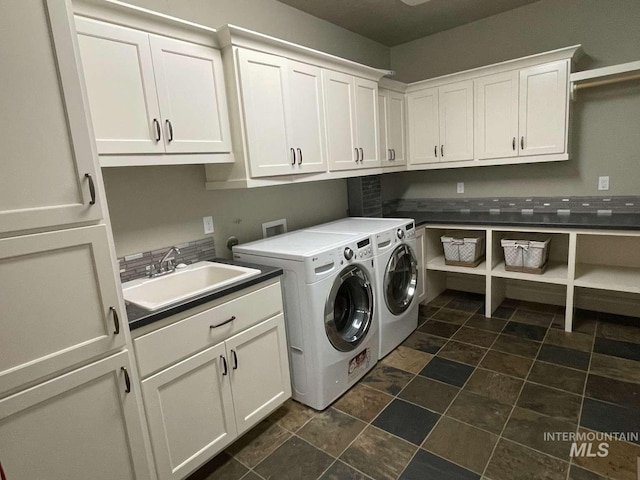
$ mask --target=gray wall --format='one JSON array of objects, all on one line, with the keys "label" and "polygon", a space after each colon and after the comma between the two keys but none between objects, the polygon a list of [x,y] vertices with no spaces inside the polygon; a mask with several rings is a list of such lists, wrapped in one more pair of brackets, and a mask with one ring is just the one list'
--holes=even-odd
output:
[{"label": "gray wall", "polygon": [[283,186],[238,190],[226,190],[206,191],[204,167],[196,165],[181,166],[135,167],[125,168],[104,168],[103,174],[116,248],[118,257],[129,254],[177,244],[204,237],[202,217],[212,215],[214,220],[216,251],[217,256],[230,256],[225,245],[229,235],[237,236],[242,243],[262,237],[262,223],[286,217],[289,231],[346,216],[347,198],[345,180],[335,180]]},{"label": "gray wall", "polygon": [[[452,197],[558,195],[638,195],[640,176],[640,83],[636,82],[582,91],[573,105],[572,159],[566,162],[528,165],[455,169],[385,175],[382,182],[384,198]],[[396,70],[398,80],[410,82],[581,43],[586,54],[576,67],[581,70],[640,60],[640,0],[543,0],[526,6],[466,25],[392,48],[391,53],[391,68]],[[601,175],[610,175],[611,189],[607,192],[597,191],[597,178]],[[456,195],[456,184],[465,181],[465,194]]]},{"label": "gray wall", "polygon": [[[217,252],[219,256],[230,255],[225,247],[227,236],[236,235],[242,242],[262,237],[261,223],[285,217],[291,230],[346,216],[347,200],[346,180],[326,181],[293,186],[270,187],[245,190],[205,191],[204,167],[189,166],[122,168],[103,168],[105,186],[118,256],[149,250],[204,237],[202,222],[202,216],[213,215]],[[389,48],[273,0],[129,0],[132,4],[213,27],[231,23],[366,64],[382,68],[389,68]]]}]

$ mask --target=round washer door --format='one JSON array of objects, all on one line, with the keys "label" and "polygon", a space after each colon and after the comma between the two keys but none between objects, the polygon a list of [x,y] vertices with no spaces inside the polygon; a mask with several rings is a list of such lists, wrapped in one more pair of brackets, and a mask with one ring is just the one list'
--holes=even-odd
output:
[{"label": "round washer door", "polygon": [[364,339],[371,325],[373,312],[373,296],[371,284],[366,274],[362,268],[356,265],[352,265],[343,269],[334,281],[325,306],[325,331],[330,342],[338,350],[343,352],[354,350]]},{"label": "round washer door", "polygon": [[392,253],[386,268],[383,283],[385,302],[390,312],[395,315],[399,315],[408,309],[412,302],[417,290],[417,279],[418,275],[416,258],[411,248],[407,244],[402,244],[395,249]]}]

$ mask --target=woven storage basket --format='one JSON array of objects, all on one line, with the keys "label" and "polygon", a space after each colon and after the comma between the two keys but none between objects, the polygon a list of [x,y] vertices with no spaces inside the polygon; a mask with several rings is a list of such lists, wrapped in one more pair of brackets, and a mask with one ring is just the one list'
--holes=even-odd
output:
[{"label": "woven storage basket", "polygon": [[520,271],[530,273],[543,273],[548,260],[550,239],[540,241],[503,239],[500,241],[504,251],[505,263],[505,269],[511,271]]},{"label": "woven storage basket", "polygon": [[442,236],[441,239],[443,246],[445,257],[445,264],[450,265],[467,266],[476,267],[481,261],[484,255],[484,237],[474,237],[456,238],[449,236]]}]

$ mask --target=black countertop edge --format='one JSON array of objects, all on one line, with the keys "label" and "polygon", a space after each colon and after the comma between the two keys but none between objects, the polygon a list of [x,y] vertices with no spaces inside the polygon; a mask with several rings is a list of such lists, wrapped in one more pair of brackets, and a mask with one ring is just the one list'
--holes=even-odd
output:
[{"label": "black countertop edge", "polygon": [[215,262],[257,269],[261,271],[261,274],[244,280],[191,298],[177,304],[172,305],[156,311],[151,312],[132,304],[127,304],[126,307],[130,330],[136,329],[192,308],[217,299],[265,281],[283,275],[282,268],[216,258]]},{"label": "black countertop edge", "polygon": [[546,213],[522,214],[516,212],[495,214],[487,212],[475,212],[465,213],[449,212],[397,211],[385,215],[385,217],[402,218],[413,218],[418,226],[430,224],[436,224],[498,226],[512,226],[554,228],[593,229],[616,230],[640,230],[640,214],[622,214],[600,215],[588,213],[580,213],[565,215],[561,215]]}]

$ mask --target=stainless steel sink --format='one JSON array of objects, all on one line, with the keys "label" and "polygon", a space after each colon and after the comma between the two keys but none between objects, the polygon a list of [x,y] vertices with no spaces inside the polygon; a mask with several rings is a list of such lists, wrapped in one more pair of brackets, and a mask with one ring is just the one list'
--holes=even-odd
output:
[{"label": "stainless steel sink", "polygon": [[123,295],[126,302],[136,305],[148,311],[154,311],[190,298],[240,281],[261,274],[260,270],[214,262],[202,261],[161,277],[135,280],[123,284]]}]

